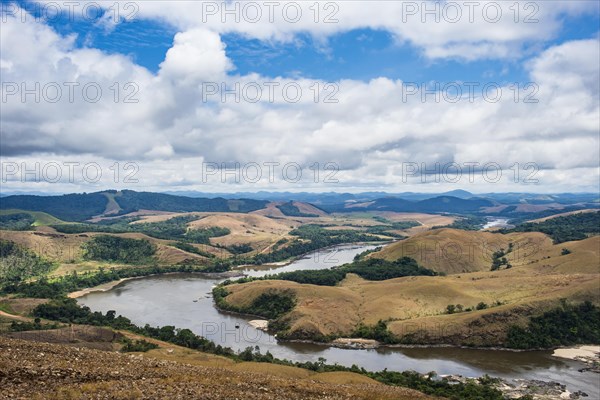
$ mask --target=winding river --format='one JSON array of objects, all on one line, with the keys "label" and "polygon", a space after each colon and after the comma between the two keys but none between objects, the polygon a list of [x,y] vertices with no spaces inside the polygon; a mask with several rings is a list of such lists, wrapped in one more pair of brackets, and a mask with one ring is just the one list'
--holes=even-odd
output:
[{"label": "winding river", "polygon": [[[577,372],[582,365],[576,362],[553,357],[551,351],[539,351],[517,352],[498,350],[482,350],[444,347],[440,348],[385,348],[359,350],[343,349],[318,344],[277,342],[273,336],[253,328],[247,322],[253,318],[219,312],[213,305],[211,290],[220,280],[207,278],[196,274],[174,274],[128,280],[105,292],[92,292],[77,300],[95,311],[113,310],[129,318],[138,325],[149,324],[153,326],[173,325],[180,328],[187,328],[222,345],[241,351],[249,346],[259,346],[262,352],[270,351],[275,357],[299,361],[317,361],[320,356],[329,362],[349,366],[355,364],[368,370],[413,370],[424,373],[435,370],[439,375],[458,374],[465,376],[480,376],[484,374],[511,379],[537,379],[547,381],[555,381],[565,384],[571,392],[582,390],[594,398],[600,398],[598,375],[591,372]],[[305,269],[322,269],[352,261],[356,254],[375,247],[371,245],[342,245],[309,254],[288,265],[272,267],[242,267],[241,272],[251,276],[261,276],[273,273]]]}]

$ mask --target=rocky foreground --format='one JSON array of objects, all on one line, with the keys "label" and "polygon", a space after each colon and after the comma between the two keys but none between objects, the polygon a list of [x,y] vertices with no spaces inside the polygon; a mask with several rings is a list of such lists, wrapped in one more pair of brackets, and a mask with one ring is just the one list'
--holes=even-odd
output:
[{"label": "rocky foreground", "polygon": [[381,384],[348,384],[344,385],[319,382],[308,379],[289,379],[259,373],[239,372],[213,367],[205,367],[154,359],[146,356],[26,341],[0,336],[0,399],[302,399],[426,399],[430,397],[409,389],[388,386]]}]

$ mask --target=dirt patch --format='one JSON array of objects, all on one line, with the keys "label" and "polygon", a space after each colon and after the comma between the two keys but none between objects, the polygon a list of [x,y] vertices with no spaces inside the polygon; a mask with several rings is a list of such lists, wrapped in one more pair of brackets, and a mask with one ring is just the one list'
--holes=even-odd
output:
[{"label": "dirt patch", "polygon": [[[221,368],[208,367],[158,359],[151,355],[123,354],[55,344],[39,343],[0,337],[0,384],[5,398],[75,398],[80,399],[113,398],[138,398],[143,399],[178,398],[229,399],[233,398],[256,399],[347,399],[392,399],[403,400],[432,398],[413,390],[377,384],[354,377],[350,379],[344,376],[326,375],[321,378],[329,383],[320,382],[316,379],[285,376],[285,370],[279,366],[269,365],[265,367],[274,371],[247,372],[225,367]],[[295,369],[291,370],[287,367],[290,376]]]}]

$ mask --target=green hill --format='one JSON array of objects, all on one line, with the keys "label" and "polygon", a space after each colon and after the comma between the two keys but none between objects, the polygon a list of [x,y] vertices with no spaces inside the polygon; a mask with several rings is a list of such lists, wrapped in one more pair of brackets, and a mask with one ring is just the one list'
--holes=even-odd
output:
[{"label": "green hill", "polygon": [[[73,222],[86,220],[98,215],[105,213],[107,209],[123,214],[143,209],[173,212],[238,212],[245,213],[263,208],[268,202],[261,200],[240,199],[235,200],[220,198],[195,198],[148,192],[137,192],[129,190],[125,190],[121,192],[111,191],[53,196],[16,195],[3,197],[0,203],[0,210],[7,210],[16,209],[46,213],[63,220]],[[40,222],[48,218],[39,217]]]}]

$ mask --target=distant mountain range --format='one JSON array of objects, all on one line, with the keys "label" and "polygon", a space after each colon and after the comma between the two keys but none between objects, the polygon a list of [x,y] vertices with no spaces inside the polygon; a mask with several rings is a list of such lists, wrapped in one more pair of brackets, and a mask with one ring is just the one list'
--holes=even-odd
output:
[{"label": "distant mountain range", "polygon": [[408,200],[395,197],[387,197],[365,202],[347,202],[341,205],[327,206],[322,207],[327,211],[331,212],[358,211],[385,211],[408,212],[442,213],[471,213],[480,211],[484,207],[491,207],[498,204],[488,199],[476,198],[466,199],[450,196],[439,196],[417,201]]},{"label": "distant mountain range", "polygon": [[206,198],[196,198],[157,193],[124,190],[119,192],[112,191],[78,194],[67,194],[60,196],[48,196],[16,195],[0,198],[0,209],[19,209],[31,211],[42,211],[66,221],[83,221],[102,214],[118,215],[140,210],[149,210],[179,212],[249,212],[264,208],[268,202],[263,200],[242,199]]},{"label": "distant mountain range", "polygon": [[409,192],[393,194],[382,192],[369,192],[356,194],[346,193],[309,193],[267,192],[227,194],[219,193],[177,192],[177,194],[110,190],[101,192],[91,193],[40,196],[36,195],[15,195],[3,196],[0,200],[0,209],[19,209],[45,212],[66,221],[83,221],[99,215],[120,215],[139,210],[150,210],[176,212],[239,212],[244,213],[263,209],[270,201],[285,202],[294,201],[312,204],[328,212],[381,211],[499,215],[513,218],[522,215],[542,212],[548,215],[558,212],[586,208],[596,208],[600,205],[597,194],[584,193],[575,195],[570,193],[547,195],[520,193],[500,193],[475,195],[467,191],[457,190],[440,194],[430,194]]},{"label": "distant mountain range", "polygon": [[349,193],[325,192],[321,193],[299,192],[270,192],[266,191],[252,192],[220,193],[215,193],[191,191],[165,192],[169,194],[189,197],[226,198],[248,198],[260,200],[279,201],[296,201],[312,203],[317,205],[326,204],[337,204],[349,201],[355,201],[359,202],[391,197],[414,201],[418,201],[437,197],[448,196],[464,199],[477,198],[483,198],[492,200],[502,203],[519,203],[540,204],[551,203],[570,204],[579,202],[594,203],[600,203],[600,195],[596,193],[563,193],[551,194],[521,193],[491,193],[475,194],[459,189],[440,193],[431,193],[409,192],[390,193],[381,191],[375,192]]}]

